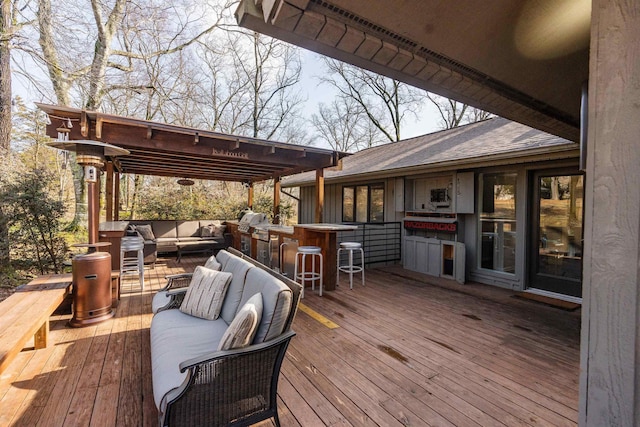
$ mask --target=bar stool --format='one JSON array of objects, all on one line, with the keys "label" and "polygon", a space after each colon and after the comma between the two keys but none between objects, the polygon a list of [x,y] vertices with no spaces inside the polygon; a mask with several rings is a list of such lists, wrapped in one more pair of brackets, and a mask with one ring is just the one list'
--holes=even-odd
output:
[{"label": "bar stool", "polygon": [[[304,290],[306,281],[310,281],[312,286],[313,291],[315,288],[315,282],[319,281],[319,296],[322,296],[323,264],[323,256],[321,252],[321,248],[316,246],[299,246],[296,254],[294,270],[294,277],[296,281],[300,280],[302,287],[301,297],[304,298]],[[311,271],[306,271],[306,257],[311,255]],[[316,258],[319,263],[319,272],[316,268]]]},{"label": "bar stool", "polygon": [[[353,287],[353,274],[356,273],[361,272],[362,278],[362,285],[365,286],[364,275],[364,252],[361,243],[355,242],[341,242],[337,252],[337,265],[338,263],[336,283],[339,284],[339,275],[341,271],[349,274],[350,286],[351,290]],[[340,257],[342,251],[348,251],[348,264],[341,264]],[[353,256],[354,251],[360,251],[360,265],[354,265]]]},{"label": "bar stool", "polygon": [[[137,274],[142,290],[144,290],[144,241],[142,237],[124,237],[121,239],[120,250],[120,275],[121,277],[127,274]],[[134,256],[126,256],[127,254],[131,254],[133,251],[137,254]]]}]

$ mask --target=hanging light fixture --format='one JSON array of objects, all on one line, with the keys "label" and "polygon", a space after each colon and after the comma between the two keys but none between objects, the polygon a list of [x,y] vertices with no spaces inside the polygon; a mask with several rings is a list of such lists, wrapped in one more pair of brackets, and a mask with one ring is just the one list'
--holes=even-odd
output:
[{"label": "hanging light fixture", "polygon": [[182,178],[177,180],[177,183],[182,186],[190,186],[194,185],[194,181],[190,179],[186,178]]}]

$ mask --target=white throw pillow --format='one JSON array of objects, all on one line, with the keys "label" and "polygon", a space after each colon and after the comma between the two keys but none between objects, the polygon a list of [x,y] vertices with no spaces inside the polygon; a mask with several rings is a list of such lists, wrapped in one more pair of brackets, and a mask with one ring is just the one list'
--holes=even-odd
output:
[{"label": "white throw pillow", "polygon": [[232,278],[231,273],[217,271],[199,266],[194,271],[189,287],[188,286],[185,297],[180,307],[180,311],[189,315],[209,320],[214,320],[218,318],[221,310],[226,293]]},{"label": "white throw pillow", "polygon": [[256,333],[261,320],[263,308],[262,293],[257,293],[248,300],[236,314],[232,322],[225,332],[218,346],[218,351],[235,349],[247,347],[251,344]]},{"label": "white throw pillow", "polygon": [[208,258],[204,265],[204,267],[212,270],[221,271],[222,269],[222,264],[217,261],[216,257],[213,255],[209,258]]}]

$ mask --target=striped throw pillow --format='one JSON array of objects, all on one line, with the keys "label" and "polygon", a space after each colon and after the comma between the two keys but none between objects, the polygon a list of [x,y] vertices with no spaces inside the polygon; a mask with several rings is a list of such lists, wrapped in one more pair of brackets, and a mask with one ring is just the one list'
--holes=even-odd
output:
[{"label": "striped throw pillow", "polygon": [[209,320],[215,320],[219,317],[226,293],[232,278],[231,273],[217,271],[198,266],[195,270],[180,309],[184,313],[193,316]]}]

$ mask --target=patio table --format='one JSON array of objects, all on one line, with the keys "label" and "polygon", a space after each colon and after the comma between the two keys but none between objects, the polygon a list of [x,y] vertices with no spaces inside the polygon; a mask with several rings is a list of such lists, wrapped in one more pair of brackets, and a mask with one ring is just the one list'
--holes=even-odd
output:
[{"label": "patio table", "polygon": [[221,244],[216,241],[199,241],[195,242],[176,242],[177,251],[177,255],[176,262],[180,262],[183,255],[188,254],[204,253],[205,254],[212,254],[216,248]]}]

